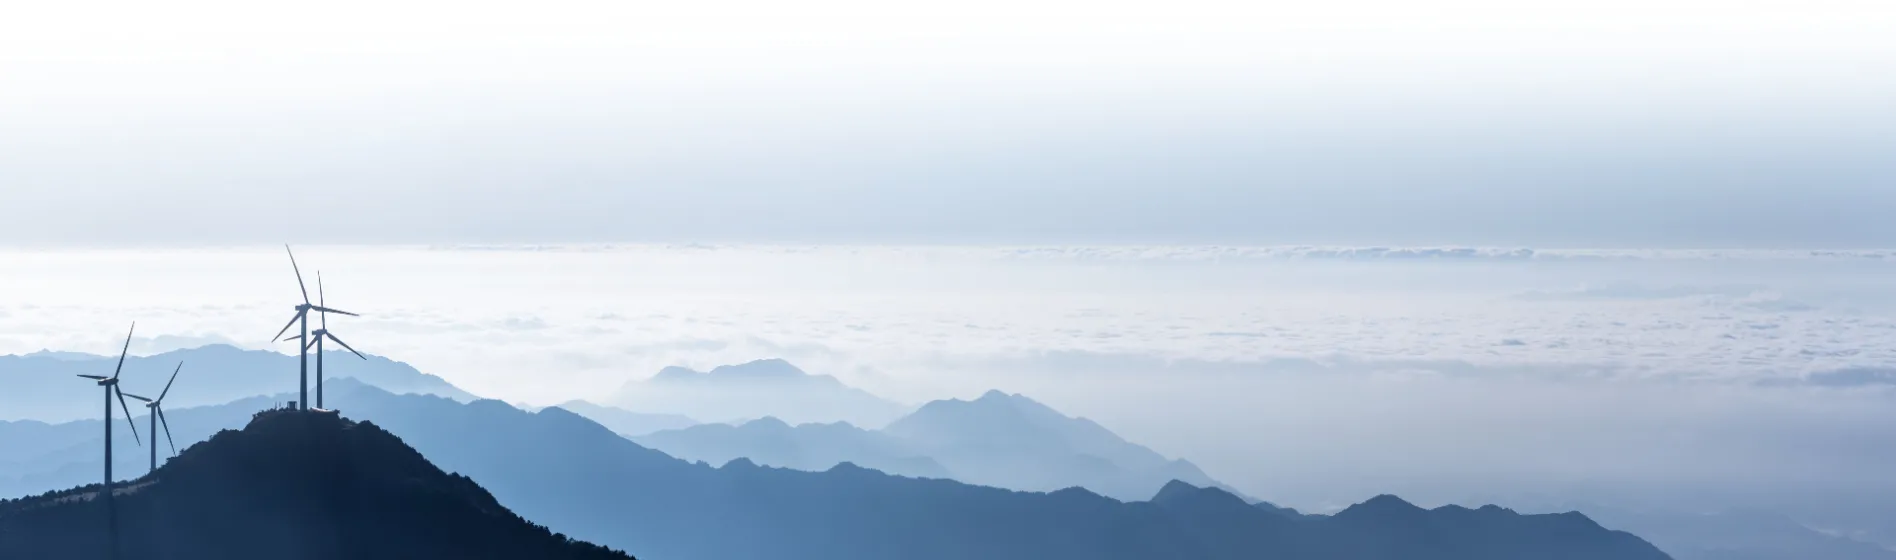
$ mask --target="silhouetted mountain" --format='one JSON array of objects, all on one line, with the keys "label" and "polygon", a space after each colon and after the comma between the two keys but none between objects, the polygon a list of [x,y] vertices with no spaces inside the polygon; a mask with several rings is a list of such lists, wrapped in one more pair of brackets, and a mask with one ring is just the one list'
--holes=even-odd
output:
[{"label": "silhouetted mountain", "polygon": [[1293,518],[1300,518],[1307,515],[1293,508],[1279,506],[1273,503],[1266,501],[1260,501],[1251,505],[1261,510]]},{"label": "silhouetted mountain", "polygon": [[1197,486],[1221,486],[1189,461],[1169,459],[1145,447],[1127,441],[1089,419],[1068,417],[1027,397],[991,391],[972,401],[946,400],[930,402],[913,413],[889,425],[883,432],[901,439],[910,448],[939,462],[959,481],[1014,489],[1044,491],[1079,486],[1122,500],[1140,500],[1151,496],[1170,480],[1181,480]]},{"label": "silhouetted mountain", "polygon": [[155,473],[114,491],[114,500],[100,500],[100,486],[94,485],[23,500],[0,502],[0,558],[310,559],[513,558],[626,559],[630,556],[553,533],[516,516],[468,477],[446,474],[394,436],[370,423],[354,423],[333,414],[289,411],[262,412],[241,431],[227,431],[193,447]]},{"label": "silhouetted mountain", "polygon": [[880,427],[905,412],[907,408],[864,391],[846,386],[832,376],[808,374],[780,358],[717,367],[706,373],[680,367],[667,367],[648,379],[628,382],[606,402],[618,407],[650,413],[676,414],[713,422],[732,422],[770,416],[794,423],[846,421],[859,426]]},{"label": "silhouetted mountain", "polygon": [[[50,488],[64,488],[96,482],[101,472],[102,428],[98,419],[54,424],[32,421],[0,422],[0,499],[16,497],[42,492]],[[207,439],[218,431],[245,426],[254,412],[293,398],[285,394],[274,397],[255,397],[215,406],[172,409],[165,414],[179,448]],[[115,418],[114,473],[123,480],[145,475],[149,469],[147,448],[130,437],[124,420]],[[368,387],[352,377],[332,382],[330,396],[343,398]],[[149,416],[141,414],[133,419],[145,444],[153,443],[147,431]],[[161,458],[171,455],[160,434]]]},{"label": "silhouetted mountain", "polygon": [[1761,512],[1734,511],[1704,514],[1654,511],[1632,511],[1587,504],[1582,507],[1603,525],[1637,532],[1679,560],[1896,560],[1896,552],[1873,544],[1814,530],[1786,516]]},{"label": "silhouetted mountain", "polygon": [[576,400],[557,405],[558,407],[585,417],[599,423],[620,434],[629,437],[641,436],[661,431],[687,428],[700,423],[686,416],[673,414],[653,414],[630,411],[616,407],[600,405],[582,400]]},{"label": "silhouetted mountain", "polygon": [[821,471],[846,462],[892,474],[928,478],[951,478],[950,473],[934,460],[919,454],[897,438],[878,432],[861,429],[845,423],[789,425],[781,420],[769,417],[735,426],[724,424],[706,424],[678,430],[663,431],[632,439],[636,442],[682,459],[721,464],[740,458],[747,458],[759,464],[809,471]]},{"label": "silhouetted mountain", "polygon": [[[167,398],[168,409],[217,404],[254,396],[294,392],[298,383],[298,357],[269,351],[245,350],[226,345],[214,345],[127,359],[122,376],[125,392],[156,395],[180,360],[186,364],[179,383],[189,387]],[[97,403],[82,399],[97,390],[73,376],[78,374],[111,375],[118,357],[42,352],[33,354],[0,356],[0,407],[0,420],[33,419],[54,422],[98,417]],[[347,353],[333,352],[325,356],[325,373],[329,379],[352,377],[395,393],[432,394],[469,402],[476,398],[435,376],[419,372],[407,364],[372,355],[366,361]],[[312,392],[315,384],[313,356],[310,371]],[[332,408],[346,404],[325,400]]]},{"label": "silhouetted mountain", "polygon": [[1388,494],[1355,505],[1325,519],[1337,529],[1352,534],[1356,553],[1365,557],[1448,558],[1590,558],[1619,557],[1636,549],[1645,551],[1638,557],[1662,558],[1667,556],[1630,533],[1609,531],[1578,512],[1526,516],[1492,505],[1474,509],[1450,505],[1427,511]]}]

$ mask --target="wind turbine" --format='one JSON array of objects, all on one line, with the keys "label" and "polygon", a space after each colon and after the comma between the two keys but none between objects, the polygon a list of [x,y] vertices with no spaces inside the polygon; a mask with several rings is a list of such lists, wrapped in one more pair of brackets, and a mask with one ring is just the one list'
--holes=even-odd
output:
[{"label": "wind turbine", "polygon": [[[301,325],[299,339],[305,341],[309,340],[309,331],[307,323],[307,313],[313,309],[322,312],[330,312],[353,316],[357,314],[323,307],[311,304],[307,296],[307,290],[290,248],[286,243],[285,247],[290,259],[299,284],[303,302],[295,307],[296,313],[288,323],[272,339],[280,338],[292,326]],[[308,344],[299,344],[301,348],[299,354],[300,359],[299,374],[299,409],[308,410]]]},{"label": "wind turbine", "polygon": [[[324,408],[324,393],[323,388],[325,376],[323,372],[324,339],[333,340],[365,361],[367,357],[351,347],[331,333],[326,326],[326,315],[329,310],[326,306],[326,298],[320,271],[318,271],[319,295],[318,303],[315,309],[319,310],[319,317],[320,325],[318,329],[309,332],[309,337],[301,339],[305,352],[312,344],[316,350],[317,381],[316,402],[318,410]],[[282,340],[289,340],[297,337],[287,337]]]},{"label": "wind turbine", "polygon": [[123,394],[118,385],[119,379],[135,326],[135,321],[129,330],[121,355],[113,375],[109,377],[79,374],[79,377],[95,380],[97,385],[105,388],[105,437],[104,486],[103,495],[105,499],[111,499],[112,473],[112,410],[110,406],[116,393],[134,437],[136,443],[142,446]]},{"label": "wind turbine", "polygon": [[[162,403],[182,367],[182,362],[180,362],[158,398],[152,399],[133,394],[122,394],[125,396],[144,401],[151,418],[150,433],[154,434],[155,440],[161,422],[163,422],[164,433],[172,450],[173,456],[177,454],[174,441],[168,427],[168,423],[163,414]],[[151,471],[155,472],[157,465],[156,441],[150,451]]]}]

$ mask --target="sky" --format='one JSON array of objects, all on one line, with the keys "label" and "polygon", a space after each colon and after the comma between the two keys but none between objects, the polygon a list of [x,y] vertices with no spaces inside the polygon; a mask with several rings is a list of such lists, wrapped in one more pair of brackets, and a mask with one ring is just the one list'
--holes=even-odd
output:
[{"label": "sky", "polygon": [[60,350],[110,354],[129,320],[141,321],[135,354],[219,341],[259,349],[288,316],[294,293],[279,244],[296,243],[306,271],[325,270],[331,301],[366,315],[336,327],[362,350],[408,362],[478,394],[538,405],[603,394],[672,364],[701,368],[775,356],[909,404],[1008,389],[1091,419],[1257,495],[1316,510],[1386,491],[1435,504],[1493,491],[1621,496],[1656,487],[1709,504],[1796,508],[1884,491],[1896,322],[1896,4],[1880,1],[1222,1],[708,2],[333,2],[311,9],[206,0],[151,3],[105,0],[11,5],[0,19],[0,353]]},{"label": "sky", "polygon": [[1440,244],[1642,247],[1878,247],[1896,245],[1893,149],[1896,143],[1896,8],[1876,1],[1400,2],[968,2],[891,5],[864,1],[660,3],[648,2],[341,2],[314,11],[195,0],[155,7],[133,2],[69,2],[12,8],[0,33],[0,167],[0,237],[8,246],[157,244],[618,242]]}]

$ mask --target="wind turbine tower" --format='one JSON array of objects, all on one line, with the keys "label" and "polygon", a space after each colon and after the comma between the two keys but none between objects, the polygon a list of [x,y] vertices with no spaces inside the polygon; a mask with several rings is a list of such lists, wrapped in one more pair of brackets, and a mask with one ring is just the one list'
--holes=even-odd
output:
[{"label": "wind turbine tower", "polygon": [[[123,394],[125,396],[144,401],[151,418],[150,433],[154,433],[154,441],[162,422],[164,433],[171,448],[173,457],[178,453],[168,427],[168,421],[163,414],[162,403],[168,392],[181,370],[182,362],[180,362],[158,398],[150,399],[134,394]],[[150,470],[154,473],[158,465],[155,440],[154,445],[150,450]]]},{"label": "wind turbine tower", "polygon": [[135,326],[134,322],[128,334],[113,375],[109,377],[79,374],[79,377],[95,380],[97,385],[104,388],[105,395],[104,446],[104,475],[102,497],[110,500],[113,480],[112,471],[112,410],[111,406],[115,393],[134,436],[135,442],[142,446],[137,434],[136,428],[119,386],[119,379]]},{"label": "wind turbine tower", "polygon": [[[328,311],[321,274],[319,270],[318,275],[319,295],[317,308],[319,313],[319,328],[310,332],[307,338],[301,338],[305,352],[312,344],[316,350],[316,367],[317,375],[316,406],[319,410],[324,408],[324,338],[334,341],[360,358],[366,361],[366,356],[357,351],[334,335],[327,329],[326,316]],[[290,337],[283,340],[289,340],[295,337]]]},{"label": "wind turbine tower", "polygon": [[[311,303],[308,298],[306,286],[300,274],[300,269],[297,265],[289,245],[285,246],[297,278],[303,301],[295,307],[295,315],[272,339],[280,338],[290,327],[300,325],[298,340],[309,341],[309,329],[307,323],[307,315],[310,310],[353,316],[357,314],[322,307]],[[299,344],[299,408],[306,411],[309,407],[308,396],[308,344]]]}]

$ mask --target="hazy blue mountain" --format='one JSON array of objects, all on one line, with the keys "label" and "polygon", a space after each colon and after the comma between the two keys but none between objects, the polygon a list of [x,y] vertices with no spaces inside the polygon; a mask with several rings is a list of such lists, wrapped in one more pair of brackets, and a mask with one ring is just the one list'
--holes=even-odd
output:
[{"label": "hazy blue mountain", "polygon": [[892,474],[928,478],[951,478],[950,473],[934,460],[920,454],[899,439],[879,432],[866,430],[844,423],[790,425],[778,419],[769,417],[735,426],[726,424],[706,424],[678,430],[670,430],[632,438],[635,442],[682,459],[722,464],[742,457],[764,465],[810,471],[821,471],[846,462]]},{"label": "hazy blue mountain", "polygon": [[1786,516],[1762,512],[1736,511],[1704,514],[1654,511],[1632,511],[1587,504],[1586,511],[1604,525],[1636,532],[1680,560],[1896,560],[1896,552],[1876,545],[1814,530]]},{"label": "hazy blue mountain", "polygon": [[890,424],[884,432],[905,442],[910,448],[941,463],[958,481],[1023,490],[1050,491],[1077,485],[1121,500],[1140,500],[1151,496],[1169,481],[1178,480],[1197,486],[1221,486],[1189,461],[1169,459],[1145,447],[1127,441],[1089,419],[1070,417],[1024,396],[991,391],[972,401],[946,400],[930,402],[913,413]]},{"label": "hazy blue mountain", "polygon": [[[1666,557],[1632,535],[1607,531],[1578,515],[1531,516],[1524,522],[1480,520],[1468,527],[1447,519],[1422,530],[1353,520],[1328,526],[1320,519],[1312,527],[1246,506],[1238,513],[1192,507],[1174,511],[1147,503],[1124,503],[1080,490],[1045,493],[1015,492],[948,481],[899,477],[845,464],[819,473],[762,467],[741,459],[717,468],[687,463],[637,445],[588,420],[554,407],[531,414],[489,400],[464,405],[441,399],[387,396],[388,405],[357,407],[384,415],[375,421],[399,433],[430,458],[475,478],[527,517],[570,534],[653,557],[689,559],[734,558],[808,559],[957,558],[1379,558],[1480,560],[1490,558],[1574,558],[1655,559]],[[1201,536],[1194,517],[1218,514],[1228,530]],[[1513,535],[1514,530],[1537,530],[1550,525],[1565,530],[1562,534]],[[1404,550],[1363,549],[1363,543],[1398,543]],[[1281,534],[1282,541],[1255,540],[1253,534]],[[1245,547],[1224,547],[1226,539]]]},{"label": "hazy blue mountain", "polygon": [[585,417],[607,427],[615,432],[627,437],[641,436],[665,430],[683,429],[700,424],[688,416],[673,414],[658,414],[635,412],[611,406],[601,405],[581,400],[575,400],[557,405],[558,407]]},{"label": "hazy blue mountain", "polygon": [[273,411],[260,414],[241,431],[227,431],[191,448],[156,473],[114,490],[112,501],[99,499],[99,484],[0,503],[0,558],[71,559],[140,558],[340,560],[434,558],[630,559],[625,554],[571,539],[525,521],[467,477],[446,474],[396,437],[371,424],[350,422],[336,415],[309,412]]},{"label": "hazy blue mountain", "polygon": [[[0,421],[0,499],[18,497],[55,488],[64,488],[98,482],[101,475],[103,432],[99,419],[54,424],[32,421]],[[169,409],[166,414],[178,449],[207,439],[219,431],[244,426],[253,413],[289,399],[282,395],[275,397],[254,397],[214,406]],[[134,441],[124,419],[115,417],[114,472],[117,478],[127,480],[145,475],[149,469],[148,445],[154,443],[148,432],[149,418],[142,409],[135,408],[134,423],[138,426],[139,439]],[[334,381],[332,397],[354,393],[365,385],[351,377]],[[161,459],[170,455],[171,448],[165,443],[161,431],[158,442]]]},{"label": "hazy blue mountain", "polygon": [[[224,403],[253,396],[294,393],[298,385],[298,357],[269,351],[245,350],[226,345],[214,345],[126,359],[121,381],[124,391],[155,397],[181,360],[186,364],[179,382],[190,390],[178,390],[166,400],[169,409]],[[59,352],[42,352],[33,354],[0,356],[0,410],[0,420],[33,419],[52,422],[102,417],[97,387],[74,376],[80,374],[111,375],[118,358]],[[407,364],[372,355],[366,361],[349,354],[334,352],[325,355],[325,374],[330,378],[353,377],[395,393],[432,394],[469,402],[475,397],[432,375],[422,373]],[[311,357],[311,386],[314,391],[314,361]],[[325,400],[332,409],[347,404]]]},{"label": "hazy blue mountain", "polygon": [[995,391],[973,401],[948,400],[932,402],[881,430],[866,430],[845,424],[804,424],[793,426],[772,417],[739,425],[711,424],[650,434],[634,441],[677,457],[719,464],[742,457],[763,465],[817,471],[845,462],[904,476],[941,478],[1016,490],[1049,491],[1078,486],[1124,501],[1145,500],[1170,480],[1181,480],[1206,487],[1219,485],[1188,461],[1170,460],[1149,449],[1126,441],[1090,420],[1068,417],[1027,397]]},{"label": "hazy blue mountain", "polygon": [[[1647,560],[1666,557],[1636,537],[1604,529],[1577,514],[1521,516],[1494,507],[1293,519],[1257,508],[1224,491],[1177,485],[1149,502],[1125,503],[1075,488],[1048,493],[1010,491],[945,480],[898,477],[844,463],[820,473],[764,467],[740,459],[719,467],[690,463],[641,446],[594,422],[556,407],[528,413],[494,400],[463,403],[433,396],[397,395],[352,382],[338,389],[352,403],[347,413],[398,434],[431,462],[479,481],[495,497],[526,518],[575,537],[657,558],[810,560],[1090,558],[1103,560],[1166,558],[1205,560],[1272,558],[1289,559],[1513,560],[1518,558]],[[207,420],[244,412],[236,405],[189,411]]]},{"label": "hazy blue mountain", "polygon": [[1292,508],[1280,506],[1267,501],[1259,501],[1252,504],[1252,506],[1264,511],[1292,518],[1301,518],[1309,515]]},{"label": "hazy blue mountain", "polygon": [[796,423],[845,421],[858,426],[880,427],[907,411],[907,407],[845,385],[832,376],[809,374],[781,359],[767,359],[735,365],[719,366],[706,373],[680,367],[667,367],[648,379],[630,381],[608,399],[607,403],[621,408],[649,413],[676,414],[713,422],[734,422],[769,416]]}]

